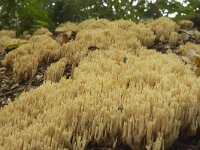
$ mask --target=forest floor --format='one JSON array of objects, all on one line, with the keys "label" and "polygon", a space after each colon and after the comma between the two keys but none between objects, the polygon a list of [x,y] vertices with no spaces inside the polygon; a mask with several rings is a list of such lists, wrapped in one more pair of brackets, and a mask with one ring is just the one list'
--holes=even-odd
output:
[{"label": "forest floor", "polygon": [[[8,68],[6,68],[0,64],[0,108],[10,103],[15,100],[17,100],[20,94],[25,91],[28,91],[33,88],[36,88],[42,84],[44,80],[44,74],[47,68],[50,64],[45,64],[38,67],[37,72],[34,78],[31,79],[20,83],[16,83],[13,79],[13,73],[12,69]],[[196,135],[196,136],[185,139],[180,135],[180,136],[176,142],[168,149],[171,150],[200,150],[200,131],[199,129]],[[155,42],[155,43],[151,48],[163,53],[166,53],[169,47],[175,52],[176,52],[177,48],[180,44],[179,42],[175,47],[170,47],[167,43],[159,42]],[[196,44],[200,44],[200,41],[196,41],[191,34],[187,34],[187,32],[186,31],[187,40],[184,42],[191,42]],[[70,77],[71,73],[71,66],[67,65],[65,69],[65,73],[64,75],[68,78]],[[89,146],[88,149],[94,149],[98,150],[107,149],[112,149],[110,148],[101,147],[95,146]],[[4,58],[6,54],[6,52],[5,51],[1,53],[0,54],[0,63]],[[124,149],[125,150],[130,149],[130,148],[124,145],[119,146],[118,150]]]}]

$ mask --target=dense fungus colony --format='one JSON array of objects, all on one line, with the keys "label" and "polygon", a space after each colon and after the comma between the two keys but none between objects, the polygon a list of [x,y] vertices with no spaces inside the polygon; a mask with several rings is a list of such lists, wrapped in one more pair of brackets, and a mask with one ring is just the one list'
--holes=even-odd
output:
[{"label": "dense fungus colony", "polygon": [[66,64],[67,66],[67,62],[66,58],[61,58],[59,61],[53,64],[51,64],[51,66],[47,68],[47,70],[45,76],[45,80],[49,80],[54,82],[58,82],[61,78],[63,76],[65,69]]},{"label": "dense fungus colony", "polygon": [[186,20],[182,20],[182,22],[181,20],[179,24],[182,29],[189,29],[193,28],[194,24],[192,21]]},{"label": "dense fungus colony", "polygon": [[6,50],[7,46],[11,46],[12,48],[12,46],[21,44],[25,42],[25,40],[17,39],[16,40],[16,35],[15,31],[13,31],[1,30],[0,33],[0,52],[2,52],[5,48]]},{"label": "dense fungus colony", "polygon": [[[47,69],[45,75],[45,82],[39,87],[23,94],[14,102],[0,109],[0,149],[47,149],[52,150],[56,149],[60,150],[67,149],[81,150],[93,145],[99,145],[114,148],[122,144],[127,145],[135,150],[157,150],[169,148],[177,139],[180,134],[187,136],[195,135],[197,130],[200,126],[200,80],[190,68],[190,65],[185,65],[183,61],[173,53],[163,54],[146,48],[153,45],[155,40],[166,41],[171,45],[175,45],[179,39],[178,31],[179,27],[176,23],[166,18],[161,18],[157,20],[138,24],[126,20],[110,21],[103,19],[96,20],[92,19],[76,24],[70,22],[63,24],[56,30],[65,34],[70,40],[66,43],[59,43],[47,32],[40,31],[24,44],[7,54],[2,62],[3,66],[12,67],[16,83],[31,78],[35,75],[38,66],[54,62]],[[194,51],[196,55],[199,53],[199,46],[188,44],[179,48],[182,57],[187,57],[190,62],[194,61],[190,51]],[[68,63],[78,67],[74,68],[70,79],[62,78],[65,68]],[[76,38],[70,38],[72,32],[76,32]]]},{"label": "dense fungus colony", "polygon": [[26,80],[30,78],[33,78],[35,76],[37,69],[38,65],[37,58],[36,58],[32,55],[26,54],[28,55],[24,55],[18,58],[17,61],[14,62],[13,68],[13,72],[14,78],[16,82]]},{"label": "dense fungus colony", "polygon": [[43,34],[47,35],[52,36],[54,35],[46,28],[42,28],[40,29],[39,29],[33,33],[33,36],[38,35],[45,35]]},{"label": "dense fungus colony", "polygon": [[[13,70],[15,70],[14,67],[16,66],[20,68],[16,68],[17,75],[15,76],[14,77],[16,81],[21,81],[30,77],[35,74],[33,70],[37,70],[37,66],[51,61],[57,59],[58,57],[60,46],[58,43],[49,36],[47,35],[36,36],[38,35],[34,36],[27,42],[28,43],[22,45],[16,49],[12,51],[7,54],[2,62],[3,65],[9,67],[13,67]],[[32,75],[30,76],[26,76],[27,72],[33,72],[31,73]],[[23,60],[22,58],[23,56],[27,56],[26,58],[27,58],[25,62],[25,58]],[[30,66],[28,68],[28,64],[30,61]],[[32,62],[33,59],[35,63]],[[31,66],[31,63],[32,64],[34,65]]]},{"label": "dense fungus colony", "polygon": [[174,32],[177,32],[179,28],[179,27],[176,23],[169,19],[165,17],[162,17],[154,21],[147,23],[147,26],[151,28],[155,33],[157,38],[158,39],[162,41],[170,40],[169,39],[171,34],[174,34]]},{"label": "dense fungus colony", "polygon": [[16,38],[16,32],[11,30],[1,30],[0,33],[0,37],[4,37],[4,36],[12,38]]},{"label": "dense fungus colony", "polygon": [[188,43],[185,45],[183,45],[179,47],[180,52],[183,60],[187,63],[191,65],[193,70],[194,70],[199,77],[200,73],[200,45],[197,45],[192,43]]}]

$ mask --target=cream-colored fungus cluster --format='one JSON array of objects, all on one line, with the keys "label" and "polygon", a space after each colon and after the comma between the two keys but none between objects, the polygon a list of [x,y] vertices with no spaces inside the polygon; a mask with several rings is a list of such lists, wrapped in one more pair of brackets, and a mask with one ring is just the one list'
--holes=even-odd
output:
[{"label": "cream-colored fungus cluster", "polygon": [[92,52],[86,57],[82,59],[78,67],[74,70],[73,79],[67,80],[63,78],[57,83],[46,82],[38,88],[22,94],[18,100],[11,104],[3,108],[0,112],[0,149],[61,149],[74,149],[76,150],[85,149],[88,144],[108,145],[114,148],[121,143],[129,145],[132,149],[141,150],[141,149],[156,150],[167,148],[176,140],[181,132],[187,131],[187,135],[194,135],[199,124],[199,106],[200,96],[199,79],[175,56],[170,54],[164,55],[156,52],[143,49],[138,55],[128,52],[115,49],[111,49],[106,51],[98,51]]},{"label": "cream-colored fungus cluster", "polygon": [[16,38],[16,32],[12,30],[0,30],[0,38],[5,36],[8,37],[12,38]]},{"label": "cream-colored fungus cluster", "polygon": [[6,50],[7,46],[18,45],[19,45],[26,42],[25,40],[19,39],[16,38],[16,32],[11,30],[0,30],[0,52],[3,52],[5,48]]},{"label": "cream-colored fungus cluster", "polygon": [[50,67],[48,67],[46,72],[45,75],[45,80],[49,80],[54,82],[58,82],[60,80],[64,73],[66,65],[67,65],[67,59],[65,58],[61,58],[60,60],[55,63],[50,65]]},{"label": "cream-colored fungus cluster", "polygon": [[199,45],[192,43],[189,42],[184,45],[181,45],[179,48],[180,54],[183,61],[184,61],[191,66],[192,70],[196,72],[195,73],[199,76],[200,76],[200,45]]},{"label": "cream-colored fungus cluster", "polygon": [[33,55],[27,54],[25,55],[24,55],[18,58],[17,59],[13,65],[13,75],[16,82],[21,82],[21,81],[29,79],[34,77],[36,73],[38,65],[37,57],[36,59]]},{"label": "cream-colored fungus cluster", "polygon": [[[48,29],[43,28],[36,31],[27,43],[12,51],[7,54],[2,63],[4,66],[8,66],[13,67],[13,63],[17,62],[17,57],[28,54],[33,55],[38,61],[39,65],[46,62],[51,62],[51,60],[58,60],[63,57],[67,57],[69,63],[78,64],[80,60],[86,56],[90,51],[101,49],[105,50],[110,49],[119,49],[127,51],[131,51],[136,54],[141,50],[143,46],[150,47],[153,45],[156,38],[160,39],[161,41],[166,40],[172,45],[176,45],[180,35],[176,31],[180,28],[177,24],[171,20],[165,17],[161,18],[144,24],[144,23],[135,24],[134,22],[126,20],[122,20],[110,21],[106,19],[91,19],[84,21],[80,23],[73,23],[69,22],[61,24],[56,30],[56,32],[65,34],[68,36],[67,40],[63,40],[69,42],[61,44],[52,38],[52,33],[49,32]],[[73,33],[76,33],[76,38],[68,41],[70,38]],[[24,70],[21,71],[24,72]]]},{"label": "cream-colored fungus cluster", "polygon": [[44,35],[53,36],[53,34],[46,28],[41,28],[37,30],[33,33],[33,36],[38,35]]},{"label": "cream-colored fungus cluster", "polygon": [[180,27],[183,29],[192,29],[194,25],[194,23],[192,21],[188,20],[181,20],[179,23]]},{"label": "cream-colored fungus cluster", "polygon": [[166,17],[161,17],[161,18],[154,20],[156,21],[152,21],[148,23],[147,22],[147,26],[151,28],[155,33],[158,40],[159,39],[161,41],[168,41],[170,39],[170,35],[172,34],[176,34],[173,32],[177,32],[178,31],[180,27],[173,21]]},{"label": "cream-colored fungus cluster", "polygon": [[[12,51],[7,54],[2,62],[2,63],[4,66],[13,68],[13,70],[15,73],[17,68],[18,75],[13,77],[17,81],[25,80],[27,79],[26,72],[35,72],[35,67],[36,67],[41,64],[49,62],[53,60],[58,59],[61,46],[54,40],[49,36],[47,35],[41,35],[39,36],[35,35],[25,44],[22,45],[16,49]],[[31,58],[34,58],[35,63],[39,65],[33,65],[34,67],[23,67],[27,65],[27,62],[25,61],[21,61],[23,56],[27,56]],[[20,64],[22,67],[16,68],[15,67],[15,66],[19,66]],[[27,61],[32,62],[33,59],[28,60],[27,58]]]},{"label": "cream-colored fungus cluster", "polygon": [[[176,45],[176,37],[179,26],[172,21],[166,18],[161,18],[147,23],[142,23],[138,25],[130,21],[123,20],[111,21],[104,19],[95,20],[95,19],[86,20],[78,24],[69,22],[61,25],[56,32],[78,32],[75,38],[62,45],[58,43],[50,36],[41,31],[41,35],[35,35],[25,44],[7,54],[2,63],[4,66],[13,68],[14,77],[16,81],[20,81],[25,80],[34,76],[38,66],[52,61],[59,60],[49,66],[45,74],[45,81],[41,86],[26,93],[22,93],[19,99],[0,110],[0,149],[20,149],[24,150],[31,149],[59,150],[70,149],[78,150],[85,149],[89,145],[100,145],[115,148],[122,143],[129,146],[135,150],[143,150],[141,149],[153,150],[168,149],[181,133],[187,136],[195,135],[198,127],[200,127],[200,80],[176,55],[170,54],[163,54],[145,48],[153,45],[156,38],[162,41],[166,40],[172,45]],[[70,79],[62,78],[66,64],[79,65],[74,70]],[[183,56],[191,53],[187,51],[198,51],[198,46],[193,46],[189,44],[179,48]]]}]

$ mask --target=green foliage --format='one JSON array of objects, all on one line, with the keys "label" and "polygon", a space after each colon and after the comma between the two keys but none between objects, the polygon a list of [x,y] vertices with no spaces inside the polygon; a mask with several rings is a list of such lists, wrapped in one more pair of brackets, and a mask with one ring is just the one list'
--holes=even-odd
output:
[{"label": "green foliage", "polygon": [[[42,1],[30,0],[20,0],[26,2],[26,7],[20,8],[18,11],[19,16],[20,18],[19,20],[21,21],[18,29],[21,32],[25,30],[27,30],[31,32],[33,32],[39,28],[44,27],[51,29],[53,28],[53,24],[49,15],[49,10],[47,5],[45,4],[48,3],[44,0]],[[21,27],[23,28],[20,28]]]},{"label": "green foliage", "polygon": [[41,27],[45,27],[53,30],[57,24],[67,21],[71,21],[76,22],[84,20],[90,18],[106,18],[111,20],[123,18],[132,20],[137,21],[141,19],[152,18],[157,18],[163,15],[165,16],[172,17],[171,15],[175,13],[175,20],[178,20],[182,18],[193,18],[200,15],[200,0],[185,0],[181,3],[176,0],[171,0],[170,2],[165,0],[159,0],[152,2],[145,0],[0,0],[0,29],[14,29],[21,33],[24,31],[28,31],[32,32]]},{"label": "green foliage", "polygon": [[47,5],[46,7],[46,2],[45,0],[41,1],[31,0],[1,0],[0,3],[0,9],[1,7],[0,14],[0,28],[9,29],[13,29],[17,31],[18,33],[22,33],[24,31],[28,31],[32,32],[37,29],[42,27],[46,27],[51,29],[53,25],[52,24],[51,19],[49,15],[49,11]]},{"label": "green foliage", "polygon": [[6,29],[11,28],[11,29],[15,27],[15,21],[14,23],[13,19],[15,15],[15,9],[12,8],[16,8],[16,3],[14,1],[10,0],[1,0],[0,3],[0,28],[2,28]]}]

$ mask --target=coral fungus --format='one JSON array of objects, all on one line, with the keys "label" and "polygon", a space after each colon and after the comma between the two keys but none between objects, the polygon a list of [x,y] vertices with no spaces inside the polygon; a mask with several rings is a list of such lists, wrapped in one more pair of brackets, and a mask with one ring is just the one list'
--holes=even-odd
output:
[{"label": "coral fungus", "polygon": [[[22,94],[18,100],[0,111],[0,145],[1,149],[9,148],[16,149],[29,149],[33,148],[52,149],[62,149],[66,148],[73,149],[85,149],[89,143],[111,146],[115,148],[117,144],[122,143],[129,145],[132,149],[156,149],[167,148],[177,139],[180,132],[187,130],[188,135],[193,135],[197,128],[197,119],[199,119],[199,95],[200,90],[197,83],[197,79],[193,73],[175,56],[170,54],[163,55],[153,51],[144,50],[137,56],[124,51],[114,49],[106,51],[95,51],[80,61],[79,67],[74,70],[74,79],[63,79],[57,83],[45,83],[40,87],[27,93]],[[123,60],[125,56],[127,60],[125,64]],[[197,118],[191,116],[198,116]]]},{"label": "coral fungus", "polygon": [[[76,32],[76,36],[65,43],[59,43],[52,37],[42,33],[47,33],[40,30],[24,44],[7,54],[2,62],[5,67],[12,67],[15,81],[18,82],[32,78],[36,73],[38,66],[50,64],[45,73],[45,82],[39,87],[23,93],[17,100],[0,110],[0,149],[47,149],[52,150],[56,149],[61,150],[66,149],[81,150],[93,145],[101,145],[115,149],[118,145],[123,144],[127,145],[135,150],[154,150],[167,149],[177,140],[179,135],[183,133],[187,136],[195,135],[198,127],[200,127],[200,79],[190,69],[189,65],[185,65],[176,55],[171,53],[163,54],[147,48],[152,46],[156,40],[163,42],[167,41],[171,46],[176,46],[179,36],[179,26],[174,22],[167,18],[163,17],[152,21],[136,24],[127,20],[121,20],[111,21],[104,19],[92,19],[84,21],[80,23],[72,23],[68,22],[60,25],[55,31],[67,34],[70,32]],[[188,57],[189,61],[193,61],[200,64],[200,59],[195,59],[200,53],[199,45],[189,43],[184,46],[180,46],[179,51],[181,56]],[[70,79],[62,78],[65,71],[66,63],[77,67],[73,69],[73,74]]]}]

